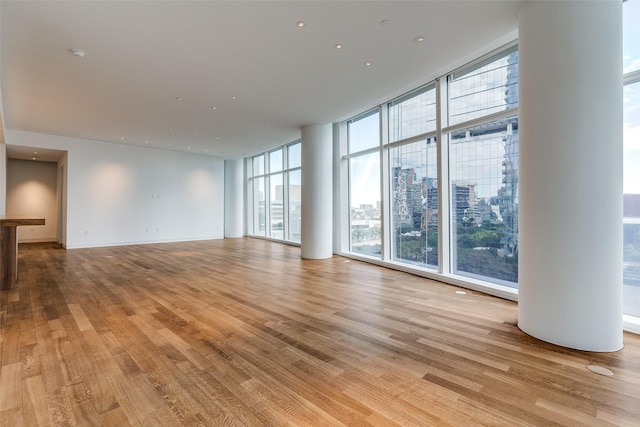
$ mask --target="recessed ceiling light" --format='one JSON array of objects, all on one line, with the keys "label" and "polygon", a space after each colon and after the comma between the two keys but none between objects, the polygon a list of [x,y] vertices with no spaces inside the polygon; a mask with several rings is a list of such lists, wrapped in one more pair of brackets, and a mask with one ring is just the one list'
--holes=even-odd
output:
[{"label": "recessed ceiling light", "polygon": [[301,28],[305,26],[305,23],[303,21],[299,21],[295,24],[300,28]]},{"label": "recessed ceiling light", "polygon": [[238,98],[236,96],[232,96],[231,98],[232,100],[236,100]]},{"label": "recessed ceiling light", "polygon": [[72,54],[80,58],[84,58],[86,55],[87,54],[83,51],[79,49],[72,49],[70,50]]},{"label": "recessed ceiling light", "polygon": [[218,108],[216,106],[212,106],[211,109],[215,110]]},{"label": "recessed ceiling light", "polygon": [[196,132],[195,131],[194,136],[198,136],[198,133]]},{"label": "recessed ceiling light", "polygon": [[147,140],[146,139],[145,144],[148,144],[149,141]]},{"label": "recessed ceiling light", "polygon": [[370,61],[368,61],[364,64],[367,66],[372,66],[373,63]]},{"label": "recessed ceiling light", "polygon": [[338,49],[342,49],[343,47],[343,45],[339,43],[335,45],[335,48]]},{"label": "recessed ceiling light", "polygon": [[187,147],[189,151],[191,148],[191,147]]},{"label": "recessed ceiling light", "polygon": [[173,131],[173,128],[169,128],[169,131]]},{"label": "recessed ceiling light", "polygon": [[122,138],[121,136],[121,140],[125,140],[125,139],[124,135]]},{"label": "recessed ceiling light", "polygon": [[414,40],[417,42],[423,42],[425,41],[425,37],[421,36],[417,36]]},{"label": "recessed ceiling light", "polygon": [[37,151],[34,151],[34,155],[38,154],[37,153]]},{"label": "recessed ceiling light", "polygon": [[32,160],[36,160],[36,157],[32,157]]},{"label": "recessed ceiling light", "polygon": [[176,97],[177,102],[178,101],[182,101],[183,99],[180,97]]}]

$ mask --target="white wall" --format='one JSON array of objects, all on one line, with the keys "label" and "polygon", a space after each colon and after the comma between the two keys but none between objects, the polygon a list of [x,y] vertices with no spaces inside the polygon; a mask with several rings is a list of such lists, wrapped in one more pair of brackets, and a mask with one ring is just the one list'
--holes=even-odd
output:
[{"label": "white wall", "polygon": [[7,144],[62,150],[67,151],[66,172],[66,200],[67,204],[66,247],[73,248],[223,238],[224,188],[224,164],[222,159],[208,156],[49,135],[7,129],[5,133]]},{"label": "white wall", "polygon": [[18,227],[18,242],[42,242],[57,241],[58,217],[56,200],[57,194],[56,188],[57,184],[57,163],[9,159],[7,163],[6,186],[6,207],[7,215],[25,215],[45,218],[45,226],[28,226]]}]

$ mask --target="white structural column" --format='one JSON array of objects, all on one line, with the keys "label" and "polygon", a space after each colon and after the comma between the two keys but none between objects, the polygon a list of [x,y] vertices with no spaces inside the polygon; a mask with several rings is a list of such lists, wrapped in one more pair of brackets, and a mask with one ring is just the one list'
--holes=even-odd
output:
[{"label": "white structural column", "polygon": [[332,125],[311,125],[301,128],[302,156],[302,182],[301,257],[309,259],[319,259],[330,258],[333,254],[332,236],[333,232],[332,223],[333,155]]},{"label": "white structural column", "polygon": [[224,238],[236,238],[244,236],[244,165],[243,160],[225,160],[225,193],[224,198],[225,202],[224,223]]},{"label": "white structural column", "polygon": [[622,1],[526,1],[519,12],[519,106],[520,193],[519,250],[519,327],[526,333],[548,342],[572,348],[593,351],[615,351],[622,347],[622,37]]}]

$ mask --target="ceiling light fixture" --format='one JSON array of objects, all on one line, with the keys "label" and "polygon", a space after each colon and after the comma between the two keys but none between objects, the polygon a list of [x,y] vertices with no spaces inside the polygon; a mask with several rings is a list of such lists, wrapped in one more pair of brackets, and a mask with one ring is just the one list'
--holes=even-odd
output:
[{"label": "ceiling light fixture", "polygon": [[232,96],[231,98],[232,100],[236,100],[238,98],[236,96]]},{"label": "ceiling light fixture", "polygon": [[338,49],[342,49],[343,47],[343,45],[339,43],[335,45],[335,48]]},{"label": "ceiling light fixture", "polygon": [[122,139],[120,140],[123,140],[124,142],[125,138],[124,136],[120,138]]},{"label": "ceiling light fixture", "polygon": [[86,55],[87,54],[83,51],[79,49],[72,49],[70,50],[72,54],[80,58],[84,58]]},{"label": "ceiling light fixture", "polygon": [[368,61],[364,64],[369,67],[370,65],[371,67],[373,63],[370,61]]},{"label": "ceiling light fixture", "polygon": [[305,26],[305,22],[301,21],[299,21],[296,23],[297,27],[301,28]]},{"label": "ceiling light fixture", "polygon": [[423,42],[425,41],[425,37],[421,36],[417,36],[414,40],[417,42]]},{"label": "ceiling light fixture", "polygon": [[215,110],[218,108],[216,106],[212,106],[211,109]]},{"label": "ceiling light fixture", "polygon": [[32,157],[32,160],[36,160],[36,157]]},{"label": "ceiling light fixture", "polygon": [[176,97],[177,102],[178,101],[182,101],[183,99],[180,97]]}]

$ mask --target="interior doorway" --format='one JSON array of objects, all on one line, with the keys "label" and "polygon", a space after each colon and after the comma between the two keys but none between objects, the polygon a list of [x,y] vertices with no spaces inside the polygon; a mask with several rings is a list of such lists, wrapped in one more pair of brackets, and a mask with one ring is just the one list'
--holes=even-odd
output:
[{"label": "interior doorway", "polygon": [[18,243],[56,242],[65,247],[66,241],[66,191],[67,155],[65,151],[28,147],[7,145],[6,188],[6,215],[15,215],[45,218],[45,226],[27,226],[18,228]]}]

